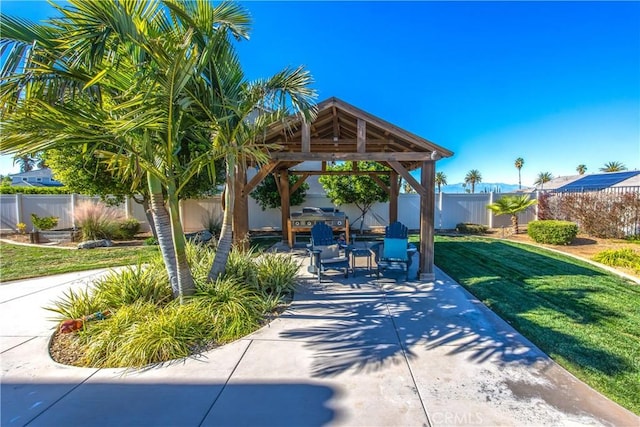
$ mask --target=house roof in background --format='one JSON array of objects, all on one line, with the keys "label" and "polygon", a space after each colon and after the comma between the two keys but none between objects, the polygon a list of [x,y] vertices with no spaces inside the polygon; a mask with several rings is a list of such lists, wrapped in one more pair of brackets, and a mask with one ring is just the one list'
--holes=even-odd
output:
[{"label": "house roof in background", "polygon": [[612,187],[619,187],[640,185],[640,171],[624,171],[622,172],[613,172],[578,176],[579,178],[555,189],[558,191],[573,191],[592,190],[596,191]]},{"label": "house roof in background", "polygon": [[34,177],[52,177],[52,173],[51,169],[47,168],[43,168],[41,169],[35,169],[30,171],[17,173],[15,174],[10,174],[9,177],[23,178]]},{"label": "house roof in background", "polygon": [[544,190],[555,190],[578,180],[586,175],[571,175],[569,176],[561,176],[554,178],[550,181],[544,184],[543,187]]}]

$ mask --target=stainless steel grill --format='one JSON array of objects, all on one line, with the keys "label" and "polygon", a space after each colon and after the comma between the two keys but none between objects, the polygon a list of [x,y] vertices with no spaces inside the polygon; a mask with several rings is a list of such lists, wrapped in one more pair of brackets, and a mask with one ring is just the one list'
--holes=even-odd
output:
[{"label": "stainless steel grill", "polygon": [[290,247],[294,247],[296,238],[296,233],[303,232],[308,233],[316,223],[322,222],[332,227],[333,231],[342,231],[345,235],[346,243],[349,244],[349,221],[346,215],[333,207],[327,208],[306,207],[300,212],[294,212],[290,215],[288,231],[288,242]]},{"label": "stainless steel grill", "polygon": [[318,222],[323,222],[332,227],[340,228],[345,226],[347,218],[344,212],[342,212],[332,207],[329,208],[304,207],[301,212],[291,212],[291,225],[296,228],[301,227],[311,227]]}]

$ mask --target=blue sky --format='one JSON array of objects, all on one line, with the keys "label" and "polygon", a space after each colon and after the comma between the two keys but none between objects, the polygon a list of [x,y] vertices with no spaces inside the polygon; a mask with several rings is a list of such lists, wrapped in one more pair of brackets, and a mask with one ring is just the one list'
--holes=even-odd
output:
[{"label": "blue sky", "polygon": [[[334,96],[456,152],[453,158],[438,161],[436,170],[445,172],[450,184],[461,182],[468,170],[479,169],[485,182],[518,183],[515,158],[523,157],[522,183],[529,186],[539,172],[550,172],[555,176],[575,174],[577,164],[585,164],[590,172],[595,172],[607,162],[620,161],[630,169],[640,169],[640,2],[246,2],[242,2],[255,19],[250,41],[239,43],[238,50],[249,79],[271,75],[286,66],[305,65],[314,76],[319,101]],[[38,20],[49,16],[52,10],[46,3],[1,0],[2,13]],[[0,159],[0,173],[12,172],[10,159]]]}]

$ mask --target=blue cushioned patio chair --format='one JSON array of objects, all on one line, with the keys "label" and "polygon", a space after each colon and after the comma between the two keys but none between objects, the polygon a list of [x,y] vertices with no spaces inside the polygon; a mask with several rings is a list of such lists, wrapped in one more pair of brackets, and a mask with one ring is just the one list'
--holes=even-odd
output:
[{"label": "blue cushioned patio chair", "polygon": [[411,264],[411,257],[408,250],[408,228],[403,224],[399,222],[395,222],[385,227],[385,233],[384,242],[378,245],[377,250],[375,250],[375,260],[377,264],[377,277],[379,278],[381,272],[388,271],[400,271],[405,272],[405,276],[408,281],[409,268]]},{"label": "blue cushioned patio chair", "polygon": [[310,262],[309,271],[312,273],[317,273],[318,281],[321,281],[321,276],[323,272],[330,270],[344,271],[344,277],[347,278],[350,267],[349,262],[348,247],[343,247],[334,240],[332,228],[324,223],[316,223],[311,230],[311,242],[308,246],[308,250],[310,255]]}]

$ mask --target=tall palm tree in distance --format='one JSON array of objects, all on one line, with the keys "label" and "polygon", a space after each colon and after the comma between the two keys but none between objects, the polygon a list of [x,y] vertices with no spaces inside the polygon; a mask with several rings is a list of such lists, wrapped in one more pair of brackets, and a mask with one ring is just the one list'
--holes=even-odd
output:
[{"label": "tall palm tree in distance", "polygon": [[402,179],[402,186],[404,193],[409,194],[415,194],[416,192],[415,190],[406,180]]},{"label": "tall palm tree in distance", "polygon": [[34,159],[29,155],[19,155],[14,157],[13,162],[14,164],[18,164],[20,168],[20,172],[28,172],[34,169],[35,163],[35,159]]},{"label": "tall palm tree in distance", "polygon": [[549,182],[553,179],[553,175],[549,172],[540,172],[537,177],[536,182],[535,180],[534,185],[540,185],[540,189],[542,190],[545,183]]},{"label": "tall palm tree in distance", "polygon": [[576,169],[579,175],[584,175],[587,169],[586,165],[582,164],[579,164]]},{"label": "tall palm tree in distance", "polygon": [[520,157],[515,160],[515,166],[518,170],[519,182],[519,189],[521,189],[521,170],[524,164],[524,159]]},{"label": "tall palm tree in distance", "polygon": [[439,194],[441,191],[441,186],[443,185],[447,185],[447,178],[445,173],[443,172],[437,172],[435,178],[435,182],[437,186]]},{"label": "tall palm tree in distance", "polygon": [[475,185],[476,183],[480,183],[482,181],[482,177],[480,172],[476,169],[471,169],[467,174],[464,179],[464,182],[471,185],[471,193],[475,193]]},{"label": "tall palm tree in distance", "polygon": [[627,168],[623,163],[615,161],[610,161],[612,162],[605,163],[604,167],[600,168],[600,171],[605,172],[618,172],[627,170]]}]

